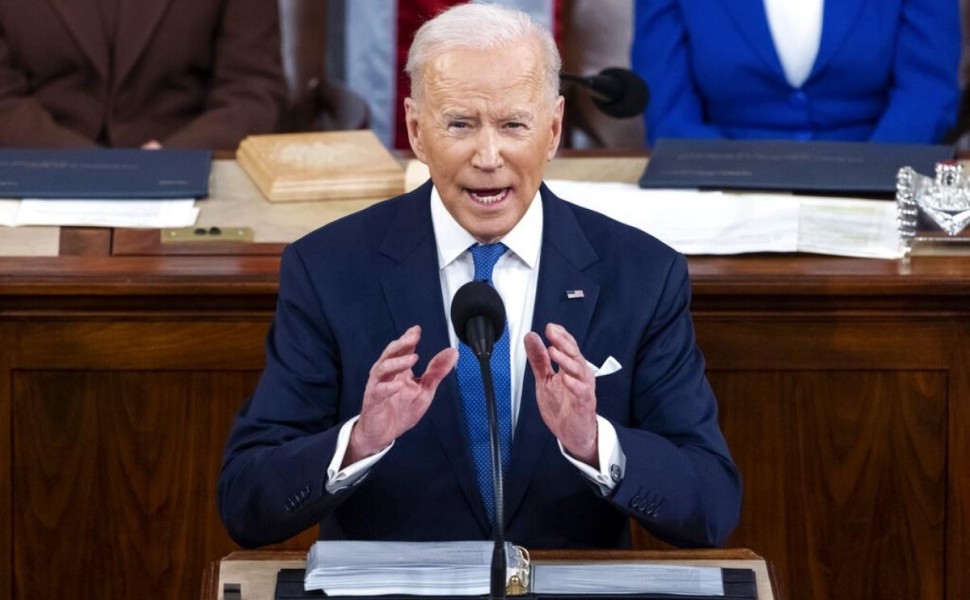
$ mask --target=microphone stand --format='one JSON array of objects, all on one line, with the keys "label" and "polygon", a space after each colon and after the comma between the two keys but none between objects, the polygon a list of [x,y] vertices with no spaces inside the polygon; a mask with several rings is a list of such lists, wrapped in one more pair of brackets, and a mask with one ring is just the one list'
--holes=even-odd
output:
[{"label": "microphone stand", "polygon": [[504,490],[502,465],[500,452],[499,433],[496,402],[490,362],[491,351],[476,352],[482,374],[485,394],[490,441],[491,462],[493,481],[494,522],[493,527],[494,546],[490,574],[490,600],[505,600],[506,594],[507,560],[505,550],[504,517]]}]

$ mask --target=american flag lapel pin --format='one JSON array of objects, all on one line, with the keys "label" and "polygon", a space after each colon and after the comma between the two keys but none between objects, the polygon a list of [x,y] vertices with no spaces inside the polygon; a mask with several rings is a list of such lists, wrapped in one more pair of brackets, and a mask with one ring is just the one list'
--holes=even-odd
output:
[{"label": "american flag lapel pin", "polygon": [[580,299],[584,298],[584,291],[580,289],[576,290],[567,290],[566,295],[567,299]]}]

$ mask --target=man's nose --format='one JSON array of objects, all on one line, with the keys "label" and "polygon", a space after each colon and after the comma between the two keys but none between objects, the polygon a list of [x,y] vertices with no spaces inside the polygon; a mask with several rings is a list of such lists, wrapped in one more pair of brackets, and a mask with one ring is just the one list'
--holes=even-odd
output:
[{"label": "man's nose", "polygon": [[502,156],[500,135],[493,129],[487,127],[480,130],[476,140],[476,146],[474,155],[472,161],[473,166],[479,169],[486,170],[494,170],[502,166],[503,161]]}]

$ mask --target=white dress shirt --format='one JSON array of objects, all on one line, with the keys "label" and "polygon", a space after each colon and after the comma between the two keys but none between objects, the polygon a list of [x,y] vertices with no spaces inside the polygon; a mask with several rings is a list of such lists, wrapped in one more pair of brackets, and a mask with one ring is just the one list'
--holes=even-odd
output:
[{"label": "white dress shirt", "polygon": [[763,0],[769,26],[777,53],[788,81],[793,87],[798,88],[807,80],[816,59],[821,41],[824,0]]},{"label": "white dress shirt", "polygon": [[[526,333],[531,330],[538,277],[543,224],[542,197],[538,193],[516,226],[500,240],[508,249],[497,261],[492,274],[493,285],[505,302],[510,337],[512,428],[514,433],[522,397],[522,387],[527,361],[523,340]],[[435,188],[431,195],[431,214],[437,249],[443,303],[445,307],[451,346],[458,348],[458,339],[450,319],[450,307],[456,290],[474,278],[474,262],[469,248],[478,243],[448,212]],[[615,430],[607,420],[598,416],[599,470],[573,459],[559,444],[562,454],[601,490],[602,494],[607,495],[616,484],[610,473],[625,472],[625,456],[619,446]],[[344,424],[339,435],[335,454],[328,468],[327,490],[333,493],[362,480],[371,467],[389,450],[393,443],[379,453],[340,470],[356,417]],[[521,299],[515,303],[508,299]]]}]

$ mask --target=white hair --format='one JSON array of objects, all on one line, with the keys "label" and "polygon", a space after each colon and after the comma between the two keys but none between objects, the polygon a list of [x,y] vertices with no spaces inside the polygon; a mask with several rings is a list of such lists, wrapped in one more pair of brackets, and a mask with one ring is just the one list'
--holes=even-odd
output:
[{"label": "white hair", "polygon": [[467,3],[451,7],[425,23],[418,29],[409,50],[405,69],[411,81],[411,94],[418,102],[423,92],[423,72],[428,62],[435,56],[450,49],[464,49],[487,50],[524,43],[534,44],[539,49],[543,67],[544,83],[550,102],[559,97],[559,74],[561,67],[561,58],[553,38],[547,29],[535,21],[526,13],[496,5],[480,3]]}]

